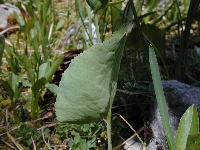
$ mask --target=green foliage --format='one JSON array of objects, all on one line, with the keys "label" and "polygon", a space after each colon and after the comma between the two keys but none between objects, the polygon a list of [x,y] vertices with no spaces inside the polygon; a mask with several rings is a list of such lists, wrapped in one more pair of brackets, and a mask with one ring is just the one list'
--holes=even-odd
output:
[{"label": "green foliage", "polygon": [[21,64],[27,73],[28,77],[29,81],[30,79],[31,84],[34,84],[35,80],[35,77],[36,75],[32,65],[31,59],[28,59],[30,58],[26,55],[22,55],[21,58],[21,62],[20,60]]},{"label": "green foliage", "polygon": [[19,129],[20,130],[18,130],[14,133],[16,133],[16,136],[21,137],[23,138],[29,147],[32,143],[32,141],[31,137],[36,140],[37,140],[41,137],[41,133],[35,128],[30,126],[25,125],[27,124],[22,124]]},{"label": "green foliage", "polygon": [[196,107],[193,105],[186,110],[186,111],[181,118],[178,129],[176,135],[176,147],[177,149],[186,150],[194,150],[199,148],[200,139],[199,128],[199,124],[198,113]]},{"label": "green foliage", "polygon": [[[69,144],[70,148],[79,150],[86,149],[90,149],[96,147],[96,136],[93,136],[92,138],[92,136],[88,139],[82,138],[80,134],[80,132],[76,132],[75,130],[72,130],[71,134],[75,137],[71,138],[70,137]],[[85,132],[91,128],[85,124],[83,127],[83,131]]]},{"label": "green foliage", "polygon": [[[36,129],[35,127],[29,126],[25,124],[22,124],[19,129],[20,130],[16,130],[15,132],[16,136],[21,138],[21,141],[23,141],[28,145],[26,146],[31,146],[33,140],[38,140],[42,137],[42,133],[41,131]],[[48,128],[43,131],[44,136],[47,135],[49,136],[49,132],[50,132]]]},{"label": "green foliage", "polygon": [[63,54],[62,56],[59,57],[50,64],[51,63],[47,63],[47,67],[44,68],[46,69],[42,68],[40,69],[42,70],[46,70],[46,72],[43,72],[43,76],[46,78],[47,82],[50,82],[52,77],[56,71],[58,67],[62,62],[64,58]]},{"label": "green foliage", "polygon": [[162,86],[160,77],[159,72],[158,66],[153,48],[151,46],[149,49],[149,58],[152,76],[155,92],[159,110],[160,112],[162,122],[164,129],[165,135],[167,139],[168,145],[170,150],[179,149],[183,150],[198,149],[199,143],[200,143],[199,124],[198,113],[196,107],[192,106],[188,108],[181,118],[178,129],[176,135],[176,142],[174,142],[172,131],[170,125],[170,123],[166,104]]},{"label": "green foliage", "polygon": [[[40,99],[40,95],[44,88],[45,84],[51,81],[53,75],[62,61],[64,56],[58,57],[58,58],[50,60],[51,54],[50,56],[52,45],[53,47],[52,40],[52,34],[55,30],[54,23],[54,17],[53,8],[51,0],[39,1],[30,1],[18,2],[19,7],[21,6],[21,2],[25,7],[30,16],[30,20],[26,21],[20,16],[15,13],[15,17],[19,23],[22,31],[24,32],[23,37],[17,37],[20,38],[26,39],[26,44],[21,48],[25,49],[20,52],[16,49],[21,49],[20,44],[13,44],[12,48],[6,46],[6,51],[5,56],[8,63],[12,71],[16,74],[28,73],[27,80],[31,83],[29,84],[33,94],[32,95],[31,102],[26,103],[26,109],[31,104],[31,118],[35,118],[39,115],[38,110],[38,106]],[[27,48],[33,48],[33,54],[28,53]],[[36,17],[35,13],[36,11],[40,14]]]},{"label": "green foliage", "polygon": [[[163,31],[154,25],[146,24],[147,25],[143,24],[142,23],[141,28],[142,29],[144,36],[145,34],[145,38],[147,46],[150,45],[150,44],[155,46],[160,54],[164,54],[165,43],[165,39],[164,35],[165,36]],[[142,45],[138,45],[141,47],[142,49]],[[136,37],[138,37],[137,35]],[[139,43],[138,41],[137,43]]]},{"label": "green foliage", "polygon": [[[13,123],[19,123],[23,118],[22,113],[24,110],[27,118],[30,113],[32,119],[40,117],[41,113],[46,110],[39,110],[38,104],[41,102],[41,95],[45,87],[50,89],[55,95],[58,94],[58,99],[63,98],[59,112],[63,115],[63,120],[68,119],[72,122],[78,123],[91,122],[105,116],[112,104],[112,99],[114,99],[119,66],[121,65],[119,80],[118,89],[124,89],[132,95],[117,93],[120,98],[125,98],[125,101],[119,111],[128,118],[133,116],[137,104],[138,108],[145,110],[143,102],[150,101],[149,83],[151,82],[150,70],[148,61],[149,49],[149,44],[153,45],[154,50],[164,66],[159,66],[162,71],[164,70],[160,76],[154,77],[154,81],[162,78],[166,79],[175,78],[184,81],[184,77],[186,73],[197,78],[192,81],[193,85],[199,85],[198,78],[199,72],[194,73],[194,70],[199,69],[199,48],[197,47],[188,50],[191,41],[190,36],[193,20],[199,18],[197,12],[199,4],[199,0],[184,1],[170,0],[164,5],[161,5],[161,1],[154,1],[128,0],[130,1],[87,0],[88,6],[85,1],[79,0],[71,1],[67,1],[68,10],[59,9],[53,7],[57,6],[57,1],[45,0],[28,0],[15,3],[20,9],[24,6],[30,16],[29,21],[25,20],[22,15],[13,14],[20,25],[20,29],[23,33],[17,33],[18,37],[15,41],[11,41],[12,46],[10,47],[4,44],[4,37],[0,35],[0,64],[5,65],[1,60],[4,52],[4,56],[12,73],[1,73],[1,82],[6,92],[6,96],[1,97],[0,103],[12,103],[8,106],[0,108],[0,113],[5,117],[7,107]],[[71,49],[77,48],[81,40],[83,41],[80,47],[86,49],[92,47],[76,58],[72,63],[71,67],[63,75],[71,75],[66,77],[69,82],[63,82],[60,88],[55,85],[49,83],[55,71],[63,59],[63,57],[51,57],[51,50],[54,49],[55,42],[59,37],[55,37],[57,30],[63,30],[71,24],[76,24],[77,26],[73,34],[72,44],[68,45],[64,48]],[[56,134],[59,139],[70,138],[68,143],[71,149],[87,149],[97,147],[96,139],[101,128],[105,128],[105,124],[102,126],[96,123],[94,128],[91,124],[78,125],[68,124],[64,126],[63,124],[57,124]],[[177,136],[176,146],[184,146],[185,149],[198,149],[195,143],[199,144],[199,134],[195,120],[196,116],[196,110],[190,107],[190,113],[184,114],[183,119],[181,120]],[[114,52],[117,48],[119,53],[123,50],[119,43],[125,41],[126,37],[123,30],[120,36],[115,35],[116,33],[102,44],[91,47],[93,44],[94,33],[91,25],[95,25],[95,33],[97,36],[97,42],[100,43],[106,39],[108,34],[113,33],[123,24],[132,21],[135,25],[125,45],[127,49],[126,48],[120,65],[120,54]],[[175,34],[178,35],[180,49],[176,56],[176,64],[173,66],[175,71],[166,65],[165,56],[166,40],[170,40]],[[36,141],[41,138],[41,132],[34,128],[23,124],[15,134],[22,139],[20,143],[26,142],[27,147],[32,143],[31,137]],[[162,103],[161,109],[161,116],[164,117],[164,127],[170,148],[174,148],[169,125],[165,103],[160,101],[159,104]],[[124,127],[122,123],[113,116],[113,125],[117,131]],[[117,96],[114,106],[122,105]],[[138,120],[132,119],[129,120],[135,120],[131,124],[136,124]],[[189,133],[195,128],[196,134]],[[162,95],[162,87],[157,84],[158,86]],[[27,97],[22,96],[29,90]],[[155,62],[151,65],[155,70]],[[92,60],[92,65],[88,65],[90,60]],[[76,96],[75,100],[69,96]],[[73,67],[77,71],[71,71]],[[108,125],[112,122],[108,119]],[[76,9],[77,13],[71,10]],[[95,12],[94,17],[91,11]],[[65,92],[69,93],[67,95],[63,94]],[[29,53],[30,48],[33,52]],[[108,53],[111,48],[113,51]],[[167,75],[170,71],[171,76]],[[92,67],[97,64],[96,68]],[[89,118],[85,117],[90,114]],[[164,98],[156,98],[159,100]],[[111,118],[111,110],[109,114]],[[111,61],[116,62],[112,64]],[[8,101],[6,98],[8,94]]]},{"label": "green foliage", "polygon": [[109,100],[112,92],[112,87],[113,83],[117,83],[120,62],[126,39],[127,34],[131,31],[132,27],[131,23],[123,26],[120,30],[115,33],[108,39],[105,42],[91,47],[89,50],[85,51],[73,60],[70,65],[67,71],[65,71],[62,77],[57,95],[57,99],[55,108],[57,117],[59,121],[65,121],[73,123],[86,123],[93,122],[100,119],[106,115],[110,104]]},{"label": "green foliage", "polygon": [[13,73],[18,74],[16,73],[20,72],[20,61],[19,56],[20,58],[19,54],[20,55],[17,51],[15,45],[14,47],[14,43],[11,48],[7,46],[5,46],[5,50],[6,50],[4,54],[5,57],[7,62],[8,62],[8,64],[11,69]]},{"label": "green foliage", "polygon": [[88,5],[92,8],[92,11],[93,9],[95,13],[99,10],[104,8],[109,1],[110,0],[87,0]]},{"label": "green foliage", "polygon": [[19,86],[19,77],[13,73],[11,73],[8,77],[7,81],[1,81],[1,82],[8,93],[9,97],[10,97],[13,111],[12,121],[15,123],[19,123],[20,121],[20,119],[21,115],[20,117],[19,113],[21,111],[16,108],[17,107],[17,103],[19,99],[19,97],[21,93],[22,87]]},{"label": "green foliage", "polygon": [[200,134],[199,133],[197,134],[193,134],[188,136],[187,144],[185,149],[188,150],[198,150],[199,149],[200,141]]},{"label": "green foliage", "polygon": [[104,125],[101,123],[94,123],[79,125],[75,124],[61,123],[60,125],[56,127],[56,136],[57,136],[61,138],[70,137],[70,139],[68,143],[70,147],[70,148],[75,149],[80,149],[80,150],[84,149],[88,149],[97,147],[97,140],[96,142],[97,137],[100,137],[100,135],[105,129],[105,125]]},{"label": "green foliage", "polygon": [[[80,17],[81,23],[80,29],[82,29],[79,31],[82,31],[81,35],[83,39],[84,43],[83,44],[84,49],[86,49],[90,47],[94,44],[93,41],[94,39],[98,41],[96,42],[98,42],[102,41],[100,39],[98,27],[98,22],[97,18],[98,19],[96,15],[95,16],[95,25],[96,25],[94,28],[94,20],[92,20],[91,10],[90,6],[85,3],[85,7],[82,4],[81,0],[76,0],[75,2],[77,11],[78,11]],[[85,15],[83,12],[84,9],[86,9],[87,14]],[[97,37],[93,37],[95,36],[96,33],[97,35]],[[77,48],[77,43],[75,43],[76,45]],[[92,26],[93,24],[93,28]],[[75,34],[77,34],[76,32]],[[88,22],[90,23],[87,23]],[[96,38],[98,39],[95,39]]]},{"label": "green foliage", "polygon": [[[38,108],[39,98],[40,94],[44,88],[45,84],[47,84],[51,79],[53,75],[57,69],[58,67],[61,63],[64,57],[65,56],[60,56],[62,57],[57,58],[57,60],[55,60],[55,62],[50,65],[50,63],[45,63],[40,66],[39,67],[39,71],[38,73],[40,74],[36,74],[38,77],[38,79],[32,83],[32,87],[31,88],[33,93],[33,97],[31,105],[32,110],[31,113],[32,118],[34,118],[36,117],[36,113]],[[29,69],[31,68],[26,68]]]},{"label": "green foliage", "polygon": [[5,39],[3,35],[0,35],[0,64],[2,64],[2,58],[4,51],[5,43]]},{"label": "green foliage", "polygon": [[[159,56],[162,60],[164,56],[165,42],[165,38],[164,31],[163,31],[156,26],[155,25],[147,24],[141,24],[140,27],[142,31],[143,36],[141,38],[140,35],[140,30],[138,28],[134,28],[131,33],[128,40],[128,44],[127,45],[137,52],[143,50],[144,55],[142,56],[146,56],[148,55],[148,51],[146,51],[146,47],[147,47],[151,44],[156,49],[156,53],[160,55]],[[142,39],[143,37],[145,41],[145,46]],[[164,60],[163,63],[164,64],[165,64]],[[138,44],[135,44],[136,43]]]},{"label": "green foliage", "polygon": [[149,59],[151,71],[153,81],[156,97],[157,102],[161,117],[162,122],[164,129],[165,135],[167,139],[168,145],[170,149],[171,150],[176,150],[176,148],[173,136],[172,130],[170,126],[170,122],[167,107],[168,109],[164,95],[163,89],[162,85],[159,71],[156,56],[154,50],[150,45],[149,50]]},{"label": "green foliage", "polygon": [[184,81],[185,79],[185,72],[189,66],[187,65],[188,57],[188,48],[191,27],[195,17],[196,12],[197,14],[198,7],[200,3],[200,1],[198,0],[191,0],[188,12],[186,19],[185,27],[184,31],[182,28],[182,35],[180,37],[180,43],[181,47],[179,52],[179,56],[176,62],[177,66],[177,68],[175,74],[177,79],[181,81]]}]

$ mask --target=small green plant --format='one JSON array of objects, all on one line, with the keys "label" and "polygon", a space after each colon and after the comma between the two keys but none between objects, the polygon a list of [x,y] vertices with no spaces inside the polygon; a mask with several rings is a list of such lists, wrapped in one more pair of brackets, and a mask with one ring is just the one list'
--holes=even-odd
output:
[{"label": "small green plant", "polygon": [[4,87],[8,93],[9,96],[11,100],[12,108],[13,111],[12,120],[14,123],[19,123],[20,121],[20,107],[16,107],[19,105],[17,104],[19,101],[21,92],[22,88],[22,87],[19,86],[19,77],[13,73],[11,73],[8,77],[7,81],[2,81],[2,83]]},{"label": "small green plant", "polygon": [[188,68],[188,52],[190,33],[191,27],[195,17],[196,12],[197,14],[198,7],[200,3],[200,1],[198,0],[191,0],[189,7],[189,8],[186,19],[185,25],[185,29],[183,31],[183,27],[182,25],[181,30],[182,32],[180,38],[179,36],[180,44],[180,50],[178,56],[179,56],[176,62],[177,67],[175,73],[177,79],[183,82],[185,79],[185,72]]},{"label": "small green plant", "polygon": [[[42,132],[43,131],[38,130],[34,127],[26,125],[27,124],[22,124],[19,129],[20,130],[16,130],[15,132],[16,136],[21,138],[21,141],[25,141],[26,144],[28,144],[26,145],[30,147],[32,143],[33,140],[37,140],[36,141],[40,139],[42,136]],[[44,134],[43,136],[46,135],[50,136],[49,135],[49,131],[50,132],[48,128],[46,128],[43,133]]]},{"label": "small green plant", "polygon": [[92,130],[93,124],[85,124],[83,125],[75,125],[78,127],[82,127],[79,129],[80,128],[76,128],[71,131],[71,135],[74,137],[72,139],[71,137],[68,143],[69,145],[72,149],[89,149],[93,148],[97,146],[96,142],[97,136],[96,138],[96,134],[92,133],[91,128]]},{"label": "small green plant", "polygon": [[[52,33],[57,29],[54,27],[55,21],[54,14],[53,5],[50,0],[46,0],[42,2],[37,0],[35,1],[30,0],[30,1],[23,2],[19,2],[18,5],[21,6],[21,3],[25,6],[27,11],[30,16],[30,20],[26,21],[19,15],[15,14],[15,18],[17,19],[19,23],[21,28],[20,28],[23,34],[18,36],[18,44],[13,44],[11,48],[6,45],[6,51],[5,56],[8,63],[10,67],[12,72],[16,75],[27,74],[27,79],[29,83],[28,84],[32,91],[31,97],[31,101],[27,101],[23,109],[27,109],[31,105],[31,118],[34,119],[39,116],[39,111],[38,106],[40,101],[40,97],[41,93],[45,87],[45,85],[51,81],[53,75],[62,61],[64,56],[56,57],[52,58],[51,54],[51,50],[53,46],[54,41]],[[15,103],[12,103],[14,109],[18,100],[19,99],[15,98]],[[26,43],[20,44],[20,40],[26,39]],[[32,54],[28,52],[28,48],[33,48]],[[13,91],[19,95],[21,91]],[[13,97],[10,93],[9,95],[13,100]],[[11,91],[11,88],[5,89]],[[20,48],[23,48],[23,50],[19,51]],[[38,11],[38,15],[34,14]]]},{"label": "small green plant", "polygon": [[105,128],[105,124],[102,122],[97,123],[95,122],[96,123],[82,124],[78,124],[60,123],[60,124],[56,126],[56,137],[61,138],[66,138],[66,137],[70,138],[68,142],[68,145],[73,149],[88,149],[98,147],[97,138],[104,138],[100,135],[106,130]]},{"label": "small green plant", "polygon": [[199,124],[198,113],[196,107],[193,105],[188,108],[181,118],[176,135],[176,141],[173,137],[173,135],[169,119],[168,110],[165,99],[162,85],[159,71],[156,56],[152,47],[150,47],[149,50],[149,58],[152,76],[155,92],[159,110],[160,112],[162,122],[169,149],[172,150],[189,150],[198,149],[199,147],[200,139],[199,128]]},{"label": "small green plant", "polygon": [[23,139],[23,141],[24,139],[26,143],[29,147],[32,143],[32,138],[35,140],[37,140],[41,137],[41,133],[35,128],[30,126],[25,125],[27,124],[22,124],[19,129],[19,131],[18,129],[15,133],[17,137],[22,137]]}]

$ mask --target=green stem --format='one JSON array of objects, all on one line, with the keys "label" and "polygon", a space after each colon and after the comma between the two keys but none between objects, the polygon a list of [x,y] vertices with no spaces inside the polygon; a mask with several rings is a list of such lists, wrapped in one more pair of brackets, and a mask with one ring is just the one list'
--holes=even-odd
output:
[{"label": "green stem", "polygon": [[107,117],[107,130],[108,144],[108,150],[112,150],[112,145],[111,132],[111,113],[112,115],[111,110],[112,105],[110,105],[110,106]]},{"label": "green stem", "polygon": [[108,150],[112,150],[112,146],[111,131],[112,133],[111,128],[111,119],[112,113],[111,111],[114,98],[116,93],[117,83],[115,82],[114,81],[111,85],[111,90],[110,97],[109,102],[110,100],[109,107],[109,108],[107,116],[107,130],[108,144]]},{"label": "green stem", "polygon": [[18,110],[17,111],[14,107],[13,114],[13,122],[15,123],[19,123],[20,122],[20,118]]},{"label": "green stem", "polygon": [[[39,95],[40,94],[36,95],[33,94],[32,102],[31,115],[32,119],[36,119],[36,118],[38,115],[38,105],[39,99]],[[39,94],[39,91],[38,92]]]}]

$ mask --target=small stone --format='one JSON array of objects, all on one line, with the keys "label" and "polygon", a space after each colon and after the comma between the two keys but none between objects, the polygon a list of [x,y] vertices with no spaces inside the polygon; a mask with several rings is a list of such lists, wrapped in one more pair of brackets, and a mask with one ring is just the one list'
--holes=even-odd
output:
[{"label": "small stone", "polygon": [[3,3],[5,4],[0,4],[0,30],[2,30],[10,26],[10,23],[8,21],[9,17],[13,16],[12,18],[15,19],[14,17],[14,12],[19,15],[21,14],[21,12],[18,7],[15,6],[9,3]]},{"label": "small stone", "polygon": [[134,139],[129,140],[122,149],[123,150],[143,150],[143,146],[140,141],[136,138],[132,138]]}]

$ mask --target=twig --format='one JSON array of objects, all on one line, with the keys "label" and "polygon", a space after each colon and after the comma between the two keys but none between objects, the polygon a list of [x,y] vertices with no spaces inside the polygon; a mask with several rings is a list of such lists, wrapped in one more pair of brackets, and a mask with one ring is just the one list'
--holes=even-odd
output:
[{"label": "twig", "polygon": [[133,136],[132,136],[125,141],[114,148],[112,149],[115,150],[119,148],[125,144],[130,140],[132,139],[145,129],[145,127],[140,128]]},{"label": "twig", "polygon": [[11,41],[9,41],[6,39],[5,38],[5,43],[9,45],[11,48],[12,44],[9,42]]},{"label": "twig", "polygon": [[195,82],[200,83],[200,81],[199,81],[195,79],[190,75],[187,73],[184,74],[190,79]]},{"label": "twig", "polygon": [[9,147],[13,149],[17,149],[15,147],[11,145],[7,142],[1,139],[1,141],[7,145]]},{"label": "twig", "polygon": [[118,92],[129,95],[134,95],[134,92],[130,92],[125,90],[117,89]]},{"label": "twig", "polygon": [[47,128],[52,127],[58,124],[56,123],[53,123],[45,125],[40,128],[37,129],[39,130],[43,128]]},{"label": "twig", "polygon": [[8,28],[7,28],[0,32],[0,35],[2,35],[8,31],[13,29],[17,29],[21,27],[19,26],[12,26]]},{"label": "twig", "polygon": [[4,133],[0,134],[0,136],[2,136],[6,134],[7,134],[7,132],[11,132],[12,131],[20,128],[20,126],[16,127],[8,131]]},{"label": "twig", "polygon": [[24,150],[22,146],[16,142],[16,140],[11,136],[9,132],[7,132],[7,135],[14,145],[20,150]]},{"label": "twig", "polygon": [[8,109],[6,109],[6,117],[7,131],[7,135],[8,137],[19,150],[24,150],[22,146],[15,141],[15,140],[10,134],[8,130]]},{"label": "twig", "polygon": [[[142,140],[139,135],[133,128],[126,120],[124,117],[117,113],[114,113],[117,115],[126,123],[135,134],[133,135],[136,135],[139,140],[142,144],[144,147],[145,145],[143,141]],[[140,128],[144,130],[146,128]],[[140,129],[139,131],[141,132]],[[146,148],[147,147],[145,147],[145,148]]]},{"label": "twig", "polygon": [[41,131],[42,129],[42,134],[43,140],[48,148],[48,149],[52,150],[48,143],[46,141],[44,137],[44,133],[43,128],[45,127],[42,127]]},{"label": "twig", "polygon": [[36,150],[35,142],[34,141],[31,135],[31,139],[33,144],[34,150]]}]

